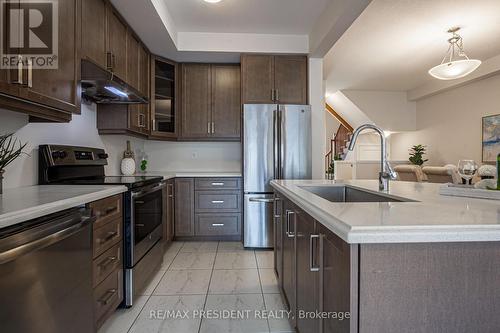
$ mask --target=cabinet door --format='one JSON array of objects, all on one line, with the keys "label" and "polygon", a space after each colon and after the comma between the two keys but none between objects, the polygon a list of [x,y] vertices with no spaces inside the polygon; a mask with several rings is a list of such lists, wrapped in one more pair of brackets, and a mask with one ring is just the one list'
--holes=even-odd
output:
[{"label": "cabinet door", "polygon": [[274,209],[274,266],[275,272],[277,276],[280,289],[284,288],[283,287],[282,278],[283,270],[283,241],[284,221],[283,202],[283,198],[275,194]]},{"label": "cabinet door", "polygon": [[82,12],[81,16],[82,26],[82,57],[91,60],[104,68],[107,66],[106,61],[106,2],[103,0],[84,0],[82,3]]},{"label": "cabinet door", "polygon": [[211,89],[210,64],[182,64],[182,120],[181,124],[182,128],[181,135],[183,139],[188,139],[205,138],[210,137],[211,127],[211,121],[210,117],[211,109]]},{"label": "cabinet door", "polygon": [[127,28],[126,24],[121,19],[111,6],[108,6],[107,11],[107,47],[108,57],[107,61],[108,69],[114,72],[117,76],[123,80],[127,81],[126,58]]},{"label": "cabinet door", "polygon": [[139,53],[140,43],[138,39],[133,35],[131,30],[129,29],[127,36],[126,53],[126,73],[127,83],[133,87],[139,90],[139,65],[140,67]]},{"label": "cabinet door", "polygon": [[150,132],[152,137],[174,139],[178,137],[179,107],[179,101],[178,101],[180,81],[178,77],[178,64],[172,61],[162,58],[156,56],[152,56],[150,62],[150,97],[149,116],[151,120],[151,125]]},{"label": "cabinet door", "polygon": [[173,240],[174,232],[174,205],[175,201],[174,196],[175,187],[174,180],[172,179],[167,181],[166,186],[166,224],[164,228],[164,239],[169,242]]},{"label": "cabinet door", "polygon": [[46,105],[69,112],[78,112],[77,107],[79,97],[77,93],[77,84],[79,69],[79,60],[77,52],[80,49],[75,41],[79,39],[77,27],[77,11],[76,0],[66,0],[58,2],[58,29],[59,33],[58,40],[58,69],[27,69],[28,75],[26,82],[26,88],[21,89],[21,97],[30,101]]},{"label": "cabinet door", "polygon": [[[296,225],[297,229],[296,233],[296,261],[297,265],[296,274],[297,311],[312,312],[319,310],[319,293],[318,289],[319,281],[318,253],[319,237],[315,233],[315,222],[313,218],[301,210],[296,210]],[[312,318],[301,318],[301,316],[297,316],[297,327],[299,332],[304,333],[315,333],[319,332],[319,319]]]},{"label": "cabinet door", "polygon": [[285,226],[282,234],[283,240],[283,272],[282,276],[283,290],[291,312],[292,312],[292,324],[296,327],[296,240],[295,236],[296,224],[296,215],[293,204],[289,201],[285,199],[284,210]]},{"label": "cabinet door", "polygon": [[[139,91],[145,96],[149,98],[150,94],[150,56],[149,52],[144,45],[140,44],[139,49]],[[140,118],[141,122],[140,123],[141,129],[144,134],[150,134],[150,103],[147,104],[141,105],[139,106]]]},{"label": "cabinet door", "polygon": [[211,73],[212,79],[212,137],[219,138],[236,139],[240,139],[241,117],[241,101],[240,96],[241,92],[240,85],[240,67],[227,65],[212,65]]},{"label": "cabinet door", "polygon": [[183,236],[194,236],[194,178],[175,178],[175,216],[174,233],[176,237]]},{"label": "cabinet door", "polygon": [[274,59],[275,85],[275,100],[281,104],[307,104],[307,83],[308,79],[307,74],[307,56],[275,56]]},{"label": "cabinet door", "polygon": [[273,97],[274,81],[274,65],[273,56],[263,55],[243,55],[241,58],[242,92],[242,96],[243,104],[262,103],[274,103]]},{"label": "cabinet door", "polygon": [[[319,226],[320,242],[320,247],[319,251],[322,255],[322,260],[320,260],[320,283],[319,294],[321,298],[320,303],[320,311],[331,313],[350,312],[353,307],[351,307],[351,251],[357,248],[351,249],[350,245],[321,225]],[[355,314],[351,313],[351,319],[337,320],[339,319],[322,319],[320,323],[322,327],[322,332],[333,332],[346,333],[350,332],[351,323],[357,326],[357,321],[354,317]]]}]

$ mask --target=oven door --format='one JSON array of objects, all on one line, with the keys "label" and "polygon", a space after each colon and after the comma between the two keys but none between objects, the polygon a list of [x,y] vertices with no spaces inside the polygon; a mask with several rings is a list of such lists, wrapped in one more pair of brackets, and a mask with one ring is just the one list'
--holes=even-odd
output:
[{"label": "oven door", "polygon": [[145,187],[131,193],[131,238],[130,243],[132,246],[131,256],[132,266],[135,266],[138,261],[162,238],[163,210],[163,191],[164,183],[161,184]]}]

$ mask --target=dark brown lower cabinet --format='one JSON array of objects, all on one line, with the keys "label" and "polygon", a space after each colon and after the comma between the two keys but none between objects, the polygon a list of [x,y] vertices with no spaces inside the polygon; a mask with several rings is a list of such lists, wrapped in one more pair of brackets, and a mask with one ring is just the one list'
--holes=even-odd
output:
[{"label": "dark brown lower cabinet", "polygon": [[228,240],[237,241],[241,240],[242,208],[241,178],[176,178],[175,183],[175,227],[174,238],[182,240]]},{"label": "dark brown lower cabinet", "polygon": [[[318,282],[319,290],[318,310],[327,313],[336,313],[344,319],[322,319],[317,322],[321,328],[318,332],[351,332],[351,323],[356,326],[357,320],[357,311],[353,309],[357,306],[357,292],[358,288],[357,279],[358,245],[353,246],[345,242],[322,225],[317,222],[317,228],[319,236],[319,243],[318,250],[319,256],[318,260],[319,264],[319,280]],[[350,318],[344,318],[348,312]],[[355,278],[355,282],[350,280]]]},{"label": "dark brown lower cabinet", "polygon": [[[295,316],[290,322],[299,333],[347,333],[454,332],[500,332],[500,318],[497,313],[500,295],[500,242],[424,243],[349,244],[287,199],[282,194],[277,194],[275,204],[275,227],[281,230],[282,243],[275,241],[275,267],[283,295]],[[321,317],[312,317],[317,310]]]},{"label": "dark brown lower cabinet", "polygon": [[284,220],[285,224],[282,235],[283,240],[282,251],[282,258],[283,258],[281,282],[285,297],[289,307],[289,309],[292,313],[292,324],[296,326],[296,276],[295,272],[296,270],[296,239],[293,232],[296,230],[296,220],[295,211],[296,207],[289,201],[287,199],[284,203]]},{"label": "dark brown lower cabinet", "polygon": [[281,278],[283,267],[283,205],[283,201],[278,195],[274,195],[274,200],[275,198],[273,210],[274,214],[274,267],[275,273],[278,279],[278,283],[281,290],[282,289]]},{"label": "dark brown lower cabinet", "polygon": [[194,178],[175,178],[175,214],[174,233],[176,237],[190,236],[194,236]]},{"label": "dark brown lower cabinet", "polygon": [[172,242],[174,235],[174,230],[175,208],[174,210],[175,202],[175,179],[170,179],[166,181],[166,186],[164,191],[165,195],[165,215],[166,215],[164,220],[165,222],[163,234],[163,237],[166,243]]},{"label": "dark brown lower cabinet", "polygon": [[295,209],[296,229],[295,235],[296,241],[296,260],[297,264],[296,275],[296,289],[297,317],[296,322],[299,333],[315,333],[319,332],[319,320],[314,316],[319,309],[319,274],[318,253],[316,244],[319,244],[319,235],[315,233],[316,223],[314,219],[300,209]]}]

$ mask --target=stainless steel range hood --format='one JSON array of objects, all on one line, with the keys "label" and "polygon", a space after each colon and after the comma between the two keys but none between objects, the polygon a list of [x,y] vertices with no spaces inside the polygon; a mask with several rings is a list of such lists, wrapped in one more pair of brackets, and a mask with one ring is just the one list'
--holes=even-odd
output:
[{"label": "stainless steel range hood", "polygon": [[104,69],[90,61],[82,60],[81,67],[81,84],[83,97],[88,99],[98,104],[148,104],[148,98],[112,73]]}]

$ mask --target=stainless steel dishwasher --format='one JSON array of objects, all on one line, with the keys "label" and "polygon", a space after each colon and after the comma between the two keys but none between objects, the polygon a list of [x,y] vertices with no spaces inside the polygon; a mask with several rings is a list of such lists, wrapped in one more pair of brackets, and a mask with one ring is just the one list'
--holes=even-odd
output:
[{"label": "stainless steel dishwasher", "polygon": [[92,220],[89,211],[83,208],[75,208],[0,230],[0,315],[1,331],[8,333],[50,333],[87,333],[94,332],[92,293]]}]

